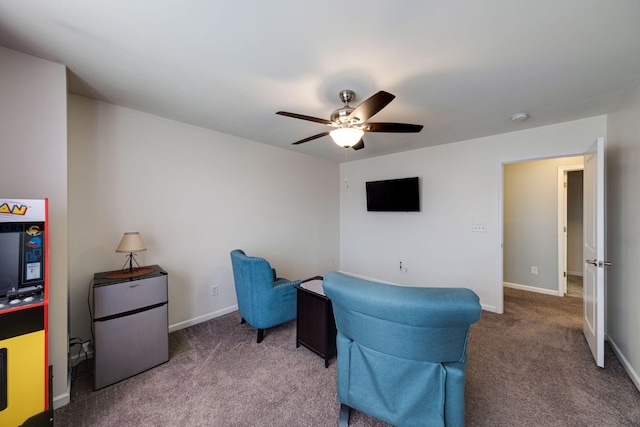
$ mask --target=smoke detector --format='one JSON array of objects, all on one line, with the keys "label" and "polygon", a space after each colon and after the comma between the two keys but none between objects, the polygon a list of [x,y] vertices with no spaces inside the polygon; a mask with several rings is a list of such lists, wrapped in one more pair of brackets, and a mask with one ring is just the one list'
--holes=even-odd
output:
[{"label": "smoke detector", "polygon": [[512,121],[517,122],[521,122],[527,120],[529,116],[528,115],[527,113],[524,113],[520,112],[522,113],[517,113],[512,116],[511,119]]}]

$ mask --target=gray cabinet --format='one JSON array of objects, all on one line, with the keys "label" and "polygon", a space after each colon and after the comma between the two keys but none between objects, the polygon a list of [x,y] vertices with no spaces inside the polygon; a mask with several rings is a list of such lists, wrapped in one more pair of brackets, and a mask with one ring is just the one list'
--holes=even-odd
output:
[{"label": "gray cabinet", "polygon": [[156,265],[149,267],[153,271],[140,277],[120,278],[112,279],[113,272],[98,273],[94,276],[93,291],[94,374],[94,388],[98,389],[132,376],[156,366],[169,360],[168,343],[168,275],[163,269]]}]

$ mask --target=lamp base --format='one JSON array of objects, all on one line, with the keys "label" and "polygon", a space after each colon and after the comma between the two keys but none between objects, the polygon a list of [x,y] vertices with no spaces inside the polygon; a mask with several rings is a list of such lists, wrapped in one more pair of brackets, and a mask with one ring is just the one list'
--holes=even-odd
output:
[{"label": "lamp base", "polygon": [[111,279],[115,279],[136,277],[152,273],[155,269],[151,267],[139,267],[131,270],[127,269],[113,271],[104,276],[104,278]]}]

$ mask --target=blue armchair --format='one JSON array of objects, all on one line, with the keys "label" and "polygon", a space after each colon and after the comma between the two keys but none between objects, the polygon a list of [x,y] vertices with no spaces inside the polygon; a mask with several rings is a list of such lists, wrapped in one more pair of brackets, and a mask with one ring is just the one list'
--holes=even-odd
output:
[{"label": "blue armchair", "polygon": [[284,323],[296,318],[296,291],[294,286],[300,284],[301,280],[293,281],[276,277],[276,271],[270,265],[268,261],[262,258],[247,256],[241,249],[231,251],[231,259],[239,311],[242,317],[242,323],[246,323],[258,329],[257,343],[261,343],[264,337],[264,330]]},{"label": "blue armchair", "polygon": [[341,403],[340,426],[348,425],[351,407],[396,426],[464,426],[464,390],[467,361],[466,345],[471,324],[479,321],[481,310],[478,297],[472,290],[460,288],[426,288],[389,285],[357,278],[336,272],[325,274],[323,285],[325,293],[332,301],[337,330],[337,399]]}]

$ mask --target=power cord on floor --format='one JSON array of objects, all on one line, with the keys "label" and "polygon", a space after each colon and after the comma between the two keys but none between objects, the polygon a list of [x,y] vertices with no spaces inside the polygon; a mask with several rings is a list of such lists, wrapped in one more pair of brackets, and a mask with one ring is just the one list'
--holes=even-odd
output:
[{"label": "power cord on floor", "polygon": [[71,383],[72,387],[77,378],[82,375],[93,375],[92,369],[89,365],[89,353],[91,350],[91,343],[89,340],[85,341],[76,337],[70,339],[70,354],[72,353],[71,349],[78,347],[75,357],[71,358],[69,371],[71,375]]},{"label": "power cord on floor", "polygon": [[88,361],[93,355],[93,344],[94,340],[93,327],[93,318],[91,300],[93,285],[93,278],[90,282],[88,287],[87,302],[89,313],[89,317],[91,338],[88,340],[82,340],[81,338],[77,337],[70,338],[69,342],[70,354],[75,351],[74,347],[78,347],[77,352],[74,357],[71,357],[69,361],[69,370],[71,377],[71,385],[73,386],[77,378],[83,375],[89,375],[93,376],[93,370]]},{"label": "power cord on floor", "polygon": [[91,298],[93,286],[94,279],[91,279],[88,290],[87,299],[88,308],[89,312],[89,317],[91,338],[91,342],[95,342],[93,331],[93,316],[92,311]]}]

